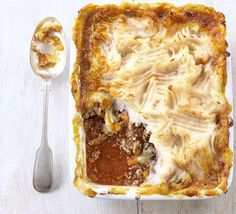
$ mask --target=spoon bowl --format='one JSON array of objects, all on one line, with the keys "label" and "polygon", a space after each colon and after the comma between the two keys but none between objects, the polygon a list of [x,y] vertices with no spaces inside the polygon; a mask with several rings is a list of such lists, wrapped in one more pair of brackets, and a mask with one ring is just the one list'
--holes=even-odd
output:
[{"label": "spoon bowl", "polygon": [[[37,54],[33,51],[33,44],[38,43],[36,37],[35,39],[35,34],[36,34],[45,22],[51,21],[57,23],[61,25],[59,21],[54,17],[47,17],[40,21],[39,23],[36,27],[32,37],[30,48],[30,62],[32,69],[36,75],[40,77],[45,80],[50,80],[55,78],[59,75],[61,74],[64,69],[66,62],[66,40],[64,30],[63,32],[63,28],[60,33],[58,32],[54,32],[51,34],[56,36],[60,39],[62,44],[64,48],[63,50],[59,52],[59,61],[56,65],[52,67],[44,68],[43,69],[38,66],[38,62],[39,62]],[[41,42],[40,46],[40,50],[43,52],[49,52],[53,51],[51,46]]]}]

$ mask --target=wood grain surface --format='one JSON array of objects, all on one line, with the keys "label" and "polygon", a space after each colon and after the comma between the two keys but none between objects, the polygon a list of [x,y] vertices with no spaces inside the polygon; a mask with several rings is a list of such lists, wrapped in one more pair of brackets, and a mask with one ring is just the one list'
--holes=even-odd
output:
[{"label": "wood grain surface", "polygon": [[[49,117],[49,142],[53,151],[55,174],[55,188],[51,193],[43,194],[36,192],[32,186],[32,174],[35,155],[36,150],[40,143],[42,116],[42,98],[41,83],[31,70],[28,59],[30,41],[35,25],[43,18],[47,16],[55,16],[60,20],[65,30],[69,47],[69,43],[71,36],[71,28],[76,11],[84,5],[90,2],[98,3],[111,2],[107,1],[59,0],[0,0],[0,126],[0,214],[124,214],[136,214],[136,202],[131,201],[100,200],[87,198],[78,193],[72,186],[69,173],[68,140],[68,93],[69,59],[64,73],[53,82],[50,98]],[[236,179],[234,175],[232,186],[227,194],[214,199],[198,201],[144,201],[140,203],[139,214],[231,214],[236,213]],[[202,3],[209,4],[226,14],[232,60],[233,78],[235,82],[236,56],[236,2],[232,0],[191,1],[194,3]],[[175,1],[180,3],[184,1]]]}]

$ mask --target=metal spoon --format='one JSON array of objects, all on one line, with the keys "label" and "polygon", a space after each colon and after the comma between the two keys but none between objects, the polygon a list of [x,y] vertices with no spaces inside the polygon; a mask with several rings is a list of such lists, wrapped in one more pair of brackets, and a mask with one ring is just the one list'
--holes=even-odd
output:
[{"label": "metal spoon", "polygon": [[35,44],[35,34],[44,23],[48,21],[52,21],[56,23],[60,24],[58,20],[53,17],[47,17],[40,22],[37,26],[34,32],[31,43],[30,50],[30,63],[33,70],[35,74],[39,76],[43,81],[43,120],[42,133],[41,144],[37,151],[34,165],[33,180],[33,185],[34,189],[40,192],[48,192],[52,188],[53,182],[53,161],[52,152],[48,144],[47,132],[48,126],[48,108],[49,96],[51,81],[60,74],[64,70],[66,59],[66,44],[65,35],[62,29],[60,33],[59,32],[54,34],[59,37],[65,49],[60,52],[60,60],[54,67],[48,68],[43,69],[38,66],[38,59],[36,53],[32,49],[32,45]]}]

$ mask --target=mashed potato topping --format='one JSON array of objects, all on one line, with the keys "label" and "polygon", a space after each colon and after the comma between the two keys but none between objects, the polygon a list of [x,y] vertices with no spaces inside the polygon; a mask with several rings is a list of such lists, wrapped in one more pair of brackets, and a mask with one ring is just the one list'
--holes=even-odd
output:
[{"label": "mashed potato topping", "polygon": [[[103,6],[89,5],[81,10],[74,29],[74,39],[77,50],[77,62],[71,79],[73,95],[75,99],[77,111],[76,117],[81,123],[74,123],[77,149],[77,166],[75,184],[82,191],[92,196],[96,193],[95,189],[96,183],[91,177],[91,171],[86,166],[84,157],[90,137],[88,130],[87,121],[96,115],[99,119],[102,129],[98,132],[117,135],[122,127],[116,120],[117,115],[127,113],[128,127],[137,126],[143,126],[148,134],[148,145],[153,145],[151,154],[144,150],[137,158],[128,158],[132,164],[141,163],[145,160],[152,161],[144,171],[141,181],[136,188],[137,194],[146,195],[155,194],[196,196],[217,195],[227,190],[227,179],[232,162],[232,152],[228,145],[228,114],[232,110],[225,97],[226,67],[226,58],[225,23],[224,16],[213,9],[202,5],[187,5],[180,7],[176,7],[170,4],[124,4],[120,6],[108,5]],[[155,151],[155,160],[146,158]],[[116,186],[111,193],[116,193],[122,190]],[[128,182],[122,185],[129,186]],[[114,182],[113,185],[121,185]],[[90,128],[95,127],[94,123]]]},{"label": "mashed potato topping", "polygon": [[38,67],[42,69],[54,67],[60,60],[59,53],[60,51],[64,50],[64,47],[59,37],[54,34],[55,32],[60,33],[62,29],[62,26],[56,22],[51,20],[47,20],[49,21],[44,22],[35,33],[34,38],[31,49],[37,54],[38,60]]}]

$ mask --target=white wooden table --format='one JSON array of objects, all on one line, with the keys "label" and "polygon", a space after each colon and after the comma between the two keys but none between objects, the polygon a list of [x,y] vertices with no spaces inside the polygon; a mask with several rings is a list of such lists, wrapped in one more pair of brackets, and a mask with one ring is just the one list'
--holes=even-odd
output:
[{"label": "white wooden table", "polygon": [[[53,82],[52,90],[50,98],[49,135],[50,144],[53,151],[56,182],[55,190],[51,193],[41,194],[35,191],[32,186],[32,175],[35,152],[40,143],[42,115],[42,98],[41,83],[32,72],[28,60],[29,45],[34,27],[44,16],[54,16],[58,18],[64,27],[68,41],[71,36],[71,28],[74,15],[77,9],[86,4],[86,0],[0,0],[0,7],[0,128],[0,214],[125,214],[136,214],[136,201],[117,201],[99,200],[87,198],[78,193],[72,186],[69,174],[68,141],[67,137],[68,129],[68,90],[69,62],[67,66],[65,72]],[[229,214],[236,213],[236,179],[234,175],[233,185],[227,194],[215,199],[200,201],[146,201],[140,203],[139,212],[147,214],[186,214],[209,214]],[[236,70],[236,2],[232,0],[214,0],[210,1],[191,1],[197,3],[209,3],[226,14],[230,40],[233,71]]]}]

